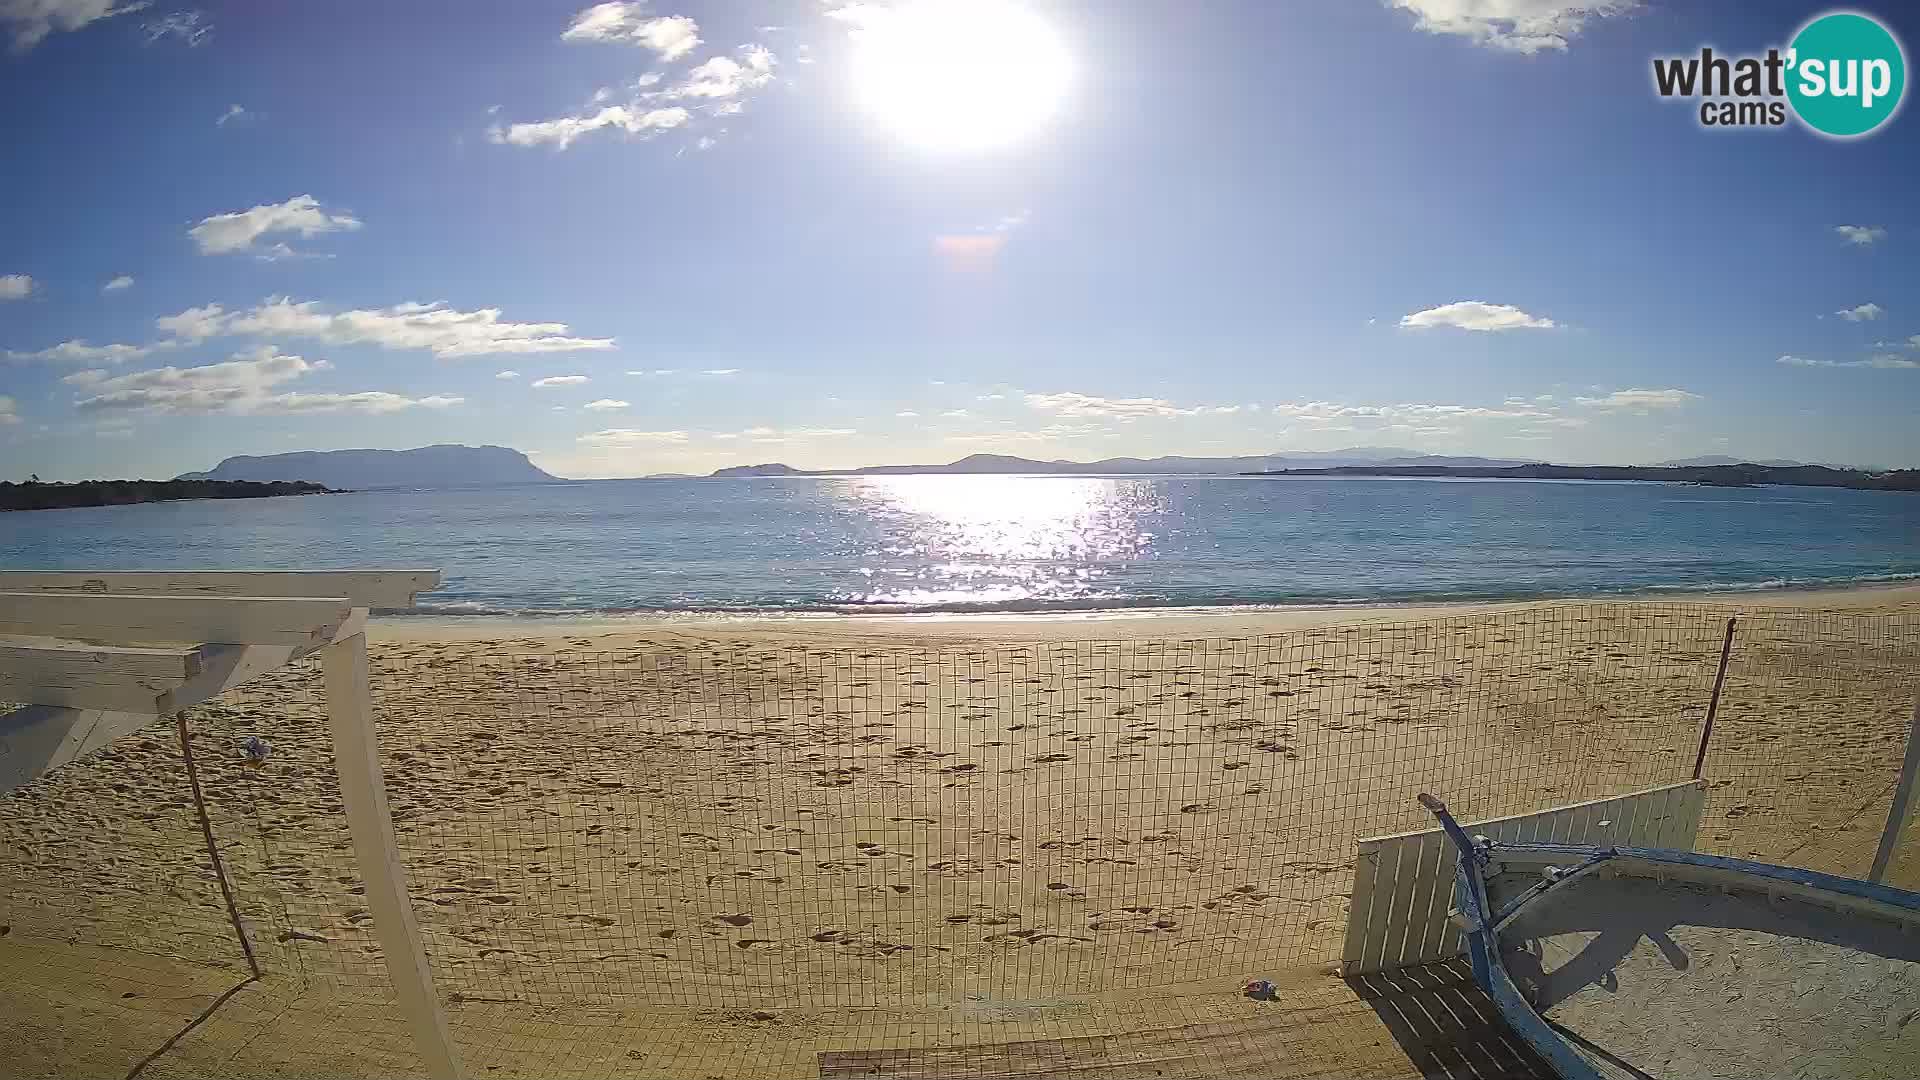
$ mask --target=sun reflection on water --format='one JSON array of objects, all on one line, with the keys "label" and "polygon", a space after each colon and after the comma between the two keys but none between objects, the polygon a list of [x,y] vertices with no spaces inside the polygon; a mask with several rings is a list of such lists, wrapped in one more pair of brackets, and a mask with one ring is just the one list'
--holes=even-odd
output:
[{"label": "sun reflection on water", "polygon": [[871,524],[863,571],[871,585],[842,599],[848,602],[890,605],[972,605],[1017,607],[1023,602],[1094,601],[1111,594],[1102,581],[1121,567],[1150,553],[1167,508],[1164,491],[1147,481],[1102,478],[993,475],[865,477],[842,482],[835,496]]}]

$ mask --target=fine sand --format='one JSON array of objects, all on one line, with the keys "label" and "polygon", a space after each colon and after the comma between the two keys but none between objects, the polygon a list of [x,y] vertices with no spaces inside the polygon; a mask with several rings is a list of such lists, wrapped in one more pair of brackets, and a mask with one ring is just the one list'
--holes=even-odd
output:
[{"label": "fine sand", "polygon": [[[1616,602],[1009,618],[586,621],[378,620],[369,632],[383,766],[427,952],[478,1074],[580,1075],[797,1074],[879,1067],[859,1054],[1078,1039],[1080,1065],[1102,1059],[1101,1039],[1160,1018],[1193,1030],[1161,1064],[1165,1076],[1229,1073],[1227,1048],[1208,1057],[1200,1032],[1337,1020],[1344,1034],[1316,1044],[1323,1075],[1338,1075],[1343,1052],[1363,1075],[1400,1075],[1433,1049],[1327,975],[1341,948],[1356,839],[1427,826],[1412,796],[1431,789],[1467,818],[1525,811],[1689,778],[1731,614],[1740,613],[1707,763],[1702,849],[1863,874],[1888,803],[1920,665],[1920,588]],[[233,970],[239,963],[168,726],[154,727],[0,802],[0,961],[32,999],[74,1000],[60,1023],[91,1024],[102,948]],[[268,676],[189,715],[199,768],[243,915],[274,994],[378,1001],[384,975],[340,810],[316,670],[311,665]],[[412,1068],[389,1008],[313,1014],[303,1024],[336,1029],[272,1060],[280,1071]],[[583,1054],[581,1039],[626,1047],[610,1034],[527,1035],[557,1015],[629,1029],[642,1009],[656,1049]],[[183,1062],[258,1073],[251,1056],[212,1023],[172,1052]],[[1292,1011],[1235,994],[1254,976],[1300,985]],[[264,768],[244,769],[234,747],[247,734],[273,743]],[[0,1041],[0,1051],[60,1074],[59,1054]],[[376,1031],[398,1042],[397,1059],[353,1057]],[[128,1065],[155,1045],[127,1034]],[[1256,1053],[1246,1071],[1276,1074]]]}]

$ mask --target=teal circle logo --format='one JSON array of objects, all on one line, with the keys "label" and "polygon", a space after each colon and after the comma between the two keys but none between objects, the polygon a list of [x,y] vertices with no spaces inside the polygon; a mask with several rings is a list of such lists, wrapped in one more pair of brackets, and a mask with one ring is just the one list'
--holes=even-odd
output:
[{"label": "teal circle logo", "polygon": [[1792,41],[1788,56],[1788,97],[1796,114],[1811,128],[1830,137],[1849,138],[1867,134],[1884,124],[1899,108],[1905,88],[1905,56],[1898,40],[1874,18],[1851,12],[1835,12],[1816,18],[1801,29]]}]

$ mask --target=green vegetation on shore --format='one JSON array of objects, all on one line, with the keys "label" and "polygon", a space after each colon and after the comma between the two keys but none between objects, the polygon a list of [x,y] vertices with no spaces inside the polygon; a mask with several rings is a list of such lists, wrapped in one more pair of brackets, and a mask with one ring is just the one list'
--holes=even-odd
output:
[{"label": "green vegetation on shore", "polygon": [[1617,480],[1671,482],[1738,487],[1768,485],[1837,487],[1876,490],[1920,491],[1920,469],[1871,472],[1814,465],[1776,466],[1745,464],[1685,467],[1629,466],[1573,466],[1534,464],[1506,467],[1419,466],[1358,466],[1254,472],[1243,475],[1270,477],[1451,477],[1501,479]]},{"label": "green vegetation on shore", "polygon": [[50,483],[31,480],[23,483],[0,482],[0,511],[68,508],[201,499],[228,499],[335,493],[334,489],[305,481],[265,482],[191,480],[93,480],[70,483]]}]

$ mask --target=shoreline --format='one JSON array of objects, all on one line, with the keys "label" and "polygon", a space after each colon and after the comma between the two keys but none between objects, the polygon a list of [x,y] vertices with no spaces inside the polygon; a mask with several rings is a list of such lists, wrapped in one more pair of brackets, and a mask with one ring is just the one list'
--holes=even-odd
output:
[{"label": "shoreline", "polygon": [[1351,622],[1416,621],[1567,603],[1702,604],[1739,609],[1854,611],[1920,610],[1920,584],[1905,582],[1756,590],[1645,593],[1445,602],[1392,602],[1302,605],[1285,607],[1125,608],[1027,612],[819,613],[646,613],[600,616],[399,615],[371,618],[367,637],[374,642],[429,642],[653,637],[707,639],[724,636],[786,635],[876,639],[985,638],[1004,640],[1087,640],[1165,635],[1204,636],[1270,633]]}]

